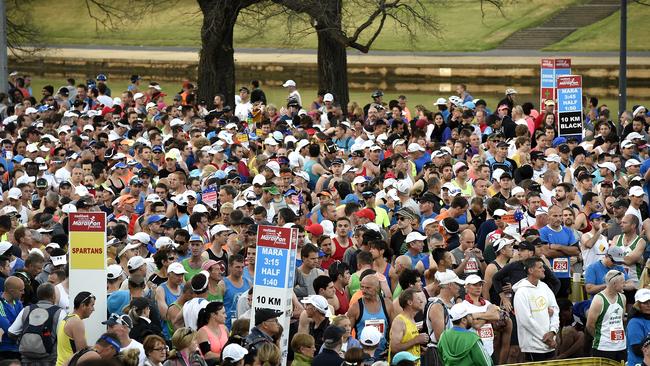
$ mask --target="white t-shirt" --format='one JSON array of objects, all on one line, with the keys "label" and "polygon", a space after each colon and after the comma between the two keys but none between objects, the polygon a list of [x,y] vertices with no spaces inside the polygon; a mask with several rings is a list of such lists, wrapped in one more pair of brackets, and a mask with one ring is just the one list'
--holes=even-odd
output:
[{"label": "white t-shirt", "polygon": [[625,213],[627,216],[628,214],[635,215],[638,219],[640,224],[639,224],[640,226],[642,222],[643,224],[643,221],[640,210],[637,209],[630,205]]},{"label": "white t-shirt", "polygon": [[252,105],[249,101],[245,103],[240,103],[236,105],[235,112],[235,116],[237,116],[238,117],[240,121],[246,121],[250,112],[252,111]]},{"label": "white t-shirt", "polygon": [[139,354],[139,366],[143,366],[146,359],[146,357],[145,352],[142,344],[137,341],[132,339],[128,346],[122,348],[121,350],[123,351],[129,349],[138,349],[140,353]]},{"label": "white t-shirt", "polygon": [[[598,235],[600,236],[591,248],[586,248],[581,242],[580,246],[583,263],[583,269],[585,270],[590,265],[600,260],[604,257],[609,245],[606,237],[601,234]],[[592,237],[593,239],[593,234],[590,232],[583,234],[589,241]]]},{"label": "white t-shirt", "polygon": [[555,190],[549,190],[544,186],[542,184],[541,189],[541,195],[540,195],[542,199],[546,203],[547,207],[549,207],[553,205],[552,199],[555,195]]},{"label": "white t-shirt", "polygon": [[183,307],[183,317],[185,325],[195,331],[198,331],[197,326],[198,314],[200,310],[204,308],[208,305],[208,301],[203,298],[194,298],[186,303]]}]

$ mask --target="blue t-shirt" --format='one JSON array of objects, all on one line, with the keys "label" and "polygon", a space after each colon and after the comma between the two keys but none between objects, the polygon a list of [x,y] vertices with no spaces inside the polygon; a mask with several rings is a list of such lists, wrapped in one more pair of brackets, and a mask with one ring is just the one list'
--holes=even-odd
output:
[{"label": "blue t-shirt", "polygon": [[416,171],[419,173],[422,171],[423,165],[429,162],[431,162],[431,156],[428,152],[424,152],[422,156],[414,161],[416,167]]},{"label": "blue t-shirt", "polygon": [[642,343],[646,335],[650,333],[650,319],[646,319],[642,316],[637,316],[629,320],[627,326],[627,345],[628,365],[634,365],[641,364],[643,357],[641,356],[637,356],[632,350],[632,346],[638,344]]},{"label": "blue t-shirt", "polygon": [[600,260],[593,263],[586,268],[585,273],[585,284],[601,285],[605,284],[605,276],[609,270],[616,270],[621,271],[624,275],[625,280],[628,280],[628,275],[625,271],[623,266],[617,265],[611,268],[606,267]]},{"label": "blue t-shirt", "polygon": [[[565,246],[571,246],[577,244],[577,240],[572,230],[564,226],[563,225],[559,231],[552,230],[548,225],[539,230],[541,241],[551,244],[555,244]],[[557,278],[570,278],[571,274],[570,269],[570,257],[561,257],[550,259],[551,269],[553,271]]]},{"label": "blue t-shirt", "polygon": [[2,329],[3,333],[0,344],[0,351],[7,352],[18,352],[18,346],[16,340],[9,337],[9,332],[8,330],[11,325],[17,318],[20,312],[23,308],[21,301],[15,301],[12,303],[7,302],[5,299],[0,297],[0,329]]}]

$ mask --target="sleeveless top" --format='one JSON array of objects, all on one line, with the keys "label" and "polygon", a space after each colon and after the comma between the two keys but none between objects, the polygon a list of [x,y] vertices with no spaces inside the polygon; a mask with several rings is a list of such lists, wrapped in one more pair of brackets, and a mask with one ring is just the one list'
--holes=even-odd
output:
[{"label": "sleeveless top", "polygon": [[591,231],[592,227],[591,221],[590,221],[588,216],[584,215],[586,216],[586,224],[585,228],[578,230],[583,233],[587,233]]},{"label": "sleeveless top", "polygon": [[369,311],[363,298],[359,298],[359,305],[363,307],[363,311],[355,326],[356,334],[360,335],[363,329],[368,326],[376,327],[382,335],[382,338],[374,355],[380,355],[387,347],[387,339],[389,324],[389,319],[385,309],[385,305],[382,298],[378,296],[379,306],[379,310],[373,313]]},{"label": "sleeveless top", "polygon": [[209,328],[206,326],[202,327],[206,332],[210,346],[210,352],[216,353],[220,355],[222,351],[228,340],[228,331],[224,325],[220,323],[219,328],[219,337]]},{"label": "sleeveless top", "polygon": [[65,311],[67,312],[69,309],[69,295],[67,291],[65,289],[62,283],[56,284],[56,288],[59,292],[59,300],[57,304],[60,307]]},{"label": "sleeveless top", "polygon": [[[622,264],[628,275],[628,278],[638,285],[643,268],[642,264],[637,262],[631,265]],[[637,235],[635,239],[628,245],[623,242],[624,238],[624,234],[621,234],[615,245],[622,248],[625,256],[629,255],[630,253],[634,251],[641,237]]]},{"label": "sleeveless top", "polygon": [[435,334],[433,330],[433,326],[431,322],[429,317],[429,313],[434,304],[441,304],[444,308],[443,314],[446,319],[445,330],[453,328],[453,324],[450,317],[449,318],[448,312],[450,309],[444,302],[443,300],[437,297],[435,297],[428,300],[431,303],[426,310],[427,310],[427,314],[425,314],[425,318],[428,331],[430,332],[429,335],[430,338],[428,346],[437,347],[438,341]]},{"label": "sleeveless top", "polygon": [[64,330],[66,325],[69,320],[76,317],[79,318],[78,314],[68,314],[57,327],[57,344],[56,348],[57,354],[56,366],[61,366],[65,364],[77,351],[75,345],[74,340],[67,335]]},{"label": "sleeveless top", "polygon": [[[405,343],[410,341],[418,336],[419,332],[415,322],[406,317],[402,312],[396,316],[395,320],[400,319],[404,322],[405,326],[405,330],[404,334],[401,339],[401,343]],[[415,345],[405,351],[417,357],[420,357],[420,344],[415,344]],[[389,348],[389,355],[388,359],[389,363],[393,355],[393,353]],[[416,365],[420,364],[416,362]]]},{"label": "sleeveless top", "polygon": [[[180,296],[183,290],[183,284],[179,285],[179,291],[178,295],[174,294],[168,286],[166,281],[160,285],[163,289],[165,296],[165,302],[168,307],[172,305]],[[161,319],[161,326],[163,333],[164,339],[171,339],[172,331],[173,328],[172,323]]]},{"label": "sleeveless top", "polygon": [[610,303],[606,296],[602,292],[597,294],[603,301],[603,306],[595,325],[595,333],[592,348],[601,351],[620,351],[626,349],[626,343],[623,319],[625,312],[623,304],[622,294],[617,294],[617,299],[615,303]]},{"label": "sleeveless top", "polygon": [[232,320],[236,318],[237,304],[239,297],[249,289],[251,285],[248,281],[242,278],[242,283],[241,287],[236,287],[228,277],[223,278],[225,289],[223,300],[227,318],[226,319],[226,325],[229,329],[232,321]]},{"label": "sleeveless top", "polygon": [[[476,332],[479,336],[482,341],[486,351],[488,355],[492,355],[494,351],[494,330],[491,323],[487,322],[481,327],[477,330],[472,328],[472,331]],[[467,309],[469,314],[479,313],[486,312],[491,304],[490,302],[486,300],[484,305],[480,306],[473,304],[466,300],[463,300],[463,304],[465,305]]]},{"label": "sleeveless top", "polygon": [[313,172],[313,167],[317,162],[317,161],[310,159],[305,161],[304,169],[308,174],[310,179],[308,183],[309,188],[313,190],[314,189],[319,178],[319,176],[315,175]]}]

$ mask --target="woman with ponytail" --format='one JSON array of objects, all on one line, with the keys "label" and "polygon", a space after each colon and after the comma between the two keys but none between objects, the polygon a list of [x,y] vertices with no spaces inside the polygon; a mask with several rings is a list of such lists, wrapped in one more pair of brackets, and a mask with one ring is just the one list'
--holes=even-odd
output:
[{"label": "woman with ponytail", "polygon": [[131,302],[127,308],[127,313],[132,320],[134,325],[133,326],[129,333],[129,337],[143,344],[144,339],[149,335],[162,335],[160,327],[158,324],[153,324],[150,318],[151,305],[146,298],[140,297],[136,297],[131,300]]},{"label": "woman with ponytail", "polygon": [[210,302],[207,306],[199,311],[197,323],[198,330],[197,335],[197,341],[200,350],[208,364],[216,364],[221,357],[222,350],[228,341],[228,331],[225,326],[226,314],[224,306],[222,302]]},{"label": "woman with ponytail", "polygon": [[200,352],[197,344],[196,337],[197,333],[187,327],[181,327],[175,331],[171,339],[173,348],[169,353],[169,355],[163,366],[207,366],[207,365]]}]

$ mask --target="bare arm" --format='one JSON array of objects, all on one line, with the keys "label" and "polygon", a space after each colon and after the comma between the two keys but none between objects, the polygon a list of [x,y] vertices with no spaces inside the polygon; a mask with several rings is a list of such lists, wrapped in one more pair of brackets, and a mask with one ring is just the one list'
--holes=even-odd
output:
[{"label": "bare arm", "polygon": [[79,319],[74,319],[74,322],[70,326],[71,334],[75,344],[76,349],[79,350],[87,348],[88,346],[85,333],[85,329],[83,321]]},{"label": "bare arm", "polygon": [[396,353],[401,351],[405,351],[412,347],[421,343],[425,335],[426,334],[421,334],[414,338],[406,342],[402,342],[401,340],[405,332],[405,326],[404,322],[398,319],[392,323],[390,331],[390,348],[392,353]]},{"label": "bare arm", "polygon": [[432,331],[435,336],[436,340],[440,340],[442,334],[446,328],[446,325],[444,317],[444,311],[441,304],[435,304],[431,306],[431,309],[428,315],[432,325]]},{"label": "bare arm", "polygon": [[[209,338],[208,337],[205,329],[202,328],[198,330],[197,334],[196,343],[199,345],[204,342],[209,342]],[[220,358],[220,354],[210,351],[209,351],[202,356],[206,359],[218,359]]]},{"label": "bare arm", "polygon": [[168,314],[167,313],[167,305],[165,299],[164,289],[161,287],[157,287],[155,291],[155,298],[158,308],[160,314],[164,321],[165,320],[171,320],[167,318]]},{"label": "bare arm", "polygon": [[485,272],[484,278],[485,280],[482,292],[482,296],[487,299],[491,298],[490,297],[490,290],[492,286],[492,277],[497,271],[497,267],[493,264],[489,264],[486,268],[484,274]]},{"label": "bare arm", "polygon": [[607,287],[606,286],[605,284],[599,285],[591,284],[587,284],[586,283],[585,288],[588,294],[593,295],[594,295],[603,290]]},{"label": "bare arm", "polygon": [[586,329],[591,335],[595,335],[595,326],[598,316],[602,309],[602,302],[601,298],[596,296],[593,300],[587,314],[587,318]]},{"label": "bare arm", "polygon": [[581,243],[584,247],[589,249],[593,247],[593,246],[597,241],[599,237],[599,235],[592,235],[591,237],[586,233],[581,236]]},{"label": "bare arm", "polygon": [[636,246],[636,247],[631,253],[624,257],[624,263],[627,265],[632,265],[637,263],[643,258],[643,254],[645,250],[646,243],[643,239],[639,239],[639,241]]}]

